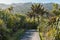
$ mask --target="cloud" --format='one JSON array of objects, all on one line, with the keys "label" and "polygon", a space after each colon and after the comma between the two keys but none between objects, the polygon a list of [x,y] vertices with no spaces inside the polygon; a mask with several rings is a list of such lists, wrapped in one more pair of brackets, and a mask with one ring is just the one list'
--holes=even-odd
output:
[{"label": "cloud", "polygon": [[12,0],[0,0],[0,3],[4,3],[9,4],[13,2]]},{"label": "cloud", "polygon": [[35,2],[40,3],[45,3],[54,2],[52,3],[56,2],[54,3],[60,3],[60,0],[0,0],[0,3],[8,4],[15,3],[21,3],[32,2],[37,3]]}]

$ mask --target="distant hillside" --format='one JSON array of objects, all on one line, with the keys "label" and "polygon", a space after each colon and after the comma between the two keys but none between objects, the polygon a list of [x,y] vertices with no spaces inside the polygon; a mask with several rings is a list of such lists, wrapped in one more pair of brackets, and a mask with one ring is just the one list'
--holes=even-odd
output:
[{"label": "distant hillside", "polygon": [[53,3],[47,3],[42,5],[44,6],[44,7],[49,10],[52,10],[53,7]]},{"label": "distant hillside", "polygon": [[[15,4],[11,4],[13,7],[14,13],[26,13],[32,9],[30,8],[33,3],[15,3],[17,4],[13,3]],[[41,3],[46,9],[51,10],[53,5],[53,3],[45,3],[43,4]],[[0,4],[0,8],[5,9],[9,7],[10,5],[2,4]]]}]

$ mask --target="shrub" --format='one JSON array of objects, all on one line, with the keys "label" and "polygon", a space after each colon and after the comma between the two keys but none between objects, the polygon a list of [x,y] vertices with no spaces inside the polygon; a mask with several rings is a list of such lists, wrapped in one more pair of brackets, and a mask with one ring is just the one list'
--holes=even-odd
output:
[{"label": "shrub", "polygon": [[55,36],[55,40],[60,40],[60,32]]},{"label": "shrub", "polygon": [[38,22],[34,21],[30,19],[28,19],[30,20],[26,19],[25,26],[25,28],[30,29],[36,29],[38,25]]},{"label": "shrub", "polygon": [[0,40],[7,40],[7,36],[6,35],[7,29],[5,25],[3,20],[1,18],[0,21]]}]

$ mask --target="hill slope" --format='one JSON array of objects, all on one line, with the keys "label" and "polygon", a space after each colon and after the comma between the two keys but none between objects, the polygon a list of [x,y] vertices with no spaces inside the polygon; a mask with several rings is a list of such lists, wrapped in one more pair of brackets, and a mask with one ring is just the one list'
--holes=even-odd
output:
[{"label": "hill slope", "polygon": [[[33,3],[13,3],[15,4],[10,4],[13,6],[13,10],[15,11],[12,12],[17,13],[26,13],[32,9],[30,8],[32,4],[35,4]],[[53,6],[53,3],[45,3],[43,4],[41,3],[46,9],[51,10]],[[2,4],[0,4],[0,8],[5,9],[9,7],[10,5]]]}]

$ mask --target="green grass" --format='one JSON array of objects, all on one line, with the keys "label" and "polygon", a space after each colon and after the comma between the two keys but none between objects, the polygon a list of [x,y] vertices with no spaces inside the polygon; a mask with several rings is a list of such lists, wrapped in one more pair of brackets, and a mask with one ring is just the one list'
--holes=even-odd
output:
[{"label": "green grass", "polygon": [[23,34],[24,33],[24,29],[21,29],[19,30],[15,33],[14,33],[12,37],[9,38],[9,40],[20,40],[20,38]]}]

